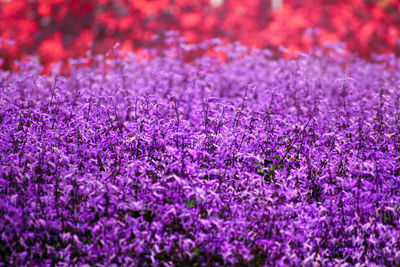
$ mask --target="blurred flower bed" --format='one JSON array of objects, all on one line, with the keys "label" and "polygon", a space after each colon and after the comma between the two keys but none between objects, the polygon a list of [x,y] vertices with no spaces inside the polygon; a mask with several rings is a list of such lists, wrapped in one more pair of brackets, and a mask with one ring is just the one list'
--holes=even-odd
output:
[{"label": "blurred flower bed", "polygon": [[[334,41],[342,41],[350,51],[357,52],[363,57],[369,57],[372,53],[399,52],[398,44],[400,19],[400,4],[394,0],[381,0],[377,1],[365,0],[334,1],[328,0],[315,1],[284,0],[282,5],[273,10],[271,1],[263,0],[232,0],[228,1],[202,0],[137,0],[133,1],[87,0],[41,0],[37,1],[21,0],[0,2],[0,38],[0,56],[3,60],[2,68],[13,69],[15,59],[23,59],[30,55],[38,55],[39,61],[48,71],[50,62],[64,61],[69,58],[84,56],[88,50],[96,54],[106,52],[117,42],[121,42],[121,48],[127,50],[139,50],[145,47],[159,47],[163,42],[163,38],[153,39],[154,34],[162,35],[168,30],[178,30],[188,42],[193,43],[217,37],[228,43],[237,40],[248,46],[275,49],[281,45],[285,46],[290,54],[297,50],[306,51],[312,47]],[[13,45],[3,40],[14,40]]]}]

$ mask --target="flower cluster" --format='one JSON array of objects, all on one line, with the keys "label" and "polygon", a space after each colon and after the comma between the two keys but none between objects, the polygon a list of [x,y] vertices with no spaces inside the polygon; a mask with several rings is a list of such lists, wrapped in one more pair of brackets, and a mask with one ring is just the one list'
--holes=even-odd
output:
[{"label": "flower cluster", "polygon": [[[333,41],[343,41],[347,43],[350,50],[359,52],[363,56],[368,56],[372,53],[393,52],[400,53],[399,43],[400,5],[398,0],[333,0],[285,0],[281,1],[253,0],[196,0],[137,0],[133,1],[123,0],[40,0],[36,1],[24,0],[0,1],[0,38],[15,40],[15,46],[0,46],[0,57],[6,58],[2,68],[12,69],[14,60],[34,54],[38,55],[41,63],[49,69],[51,63],[77,56],[84,56],[88,50],[98,53],[102,53],[111,48],[115,42],[120,42],[124,49],[137,51],[143,47],[156,46],[162,43],[152,39],[153,35],[162,33],[168,30],[177,30],[190,42],[197,42],[216,37],[224,38],[227,42],[240,41],[250,46],[276,48],[283,44],[292,51],[304,50]],[[275,7],[272,2],[280,2],[284,4]]]},{"label": "flower cluster", "polygon": [[134,265],[173,266],[208,265],[291,265],[295,266],[372,264],[392,266],[400,264],[400,60],[393,58],[380,58],[373,64],[349,55],[345,58],[338,49],[326,54],[302,54],[296,59],[271,59],[267,50],[251,49],[235,44],[224,48],[228,59],[225,63],[211,57],[203,57],[186,64],[173,47],[157,57],[129,55],[122,60],[115,49],[111,59],[97,56],[88,67],[85,59],[70,61],[71,73],[66,78],[55,70],[50,76],[39,75],[42,69],[33,62],[22,64],[18,73],[0,71],[0,265]]}]

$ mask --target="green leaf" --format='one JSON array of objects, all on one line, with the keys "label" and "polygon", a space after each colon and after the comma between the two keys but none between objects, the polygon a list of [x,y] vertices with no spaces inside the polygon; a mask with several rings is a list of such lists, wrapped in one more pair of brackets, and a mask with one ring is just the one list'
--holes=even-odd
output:
[{"label": "green leaf", "polygon": [[255,163],[257,163],[258,167],[257,173],[263,176],[264,175],[263,166],[261,163],[261,162],[256,161]]},{"label": "green leaf", "polygon": [[262,166],[261,162],[255,161],[255,162],[258,166],[259,170],[262,170],[263,166]]},{"label": "green leaf", "polygon": [[186,207],[189,208],[195,208],[197,203],[196,204],[196,199],[194,198],[189,199],[185,200]]},{"label": "green leaf", "polygon": [[194,257],[199,257],[201,253],[201,252],[200,248],[197,247],[193,249],[192,252],[194,255]]},{"label": "green leaf", "polygon": [[276,164],[272,164],[270,168],[269,169],[270,171],[274,171],[278,169],[278,165]]}]

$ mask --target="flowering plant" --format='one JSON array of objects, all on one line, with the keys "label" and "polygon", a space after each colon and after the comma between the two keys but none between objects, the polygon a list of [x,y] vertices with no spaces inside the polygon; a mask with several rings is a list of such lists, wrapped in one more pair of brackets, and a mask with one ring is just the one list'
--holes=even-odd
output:
[{"label": "flowering plant", "polygon": [[19,73],[0,70],[0,265],[152,265],[156,266],[223,265],[354,265],[359,264],[400,265],[400,89],[400,61],[394,57],[378,57],[375,63],[369,63],[340,49],[316,50],[314,54],[301,54],[295,59],[272,59],[268,50],[252,49],[237,44],[219,47],[228,56],[225,62],[206,55],[188,64],[178,52],[188,48],[187,44],[178,44],[159,56],[129,54],[122,58],[116,48],[107,58],[103,56],[87,59],[70,61],[70,76],[64,76],[55,69],[47,76],[40,75],[42,69],[35,62],[21,63]]}]

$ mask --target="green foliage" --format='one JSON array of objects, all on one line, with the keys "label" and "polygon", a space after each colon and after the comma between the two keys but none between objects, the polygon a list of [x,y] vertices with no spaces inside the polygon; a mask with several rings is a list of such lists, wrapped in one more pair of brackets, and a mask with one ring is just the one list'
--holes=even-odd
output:
[{"label": "green foliage", "polygon": [[190,198],[192,199],[188,199],[184,201],[186,205],[186,207],[190,209],[192,208],[196,208],[197,204],[196,199],[194,198]]},{"label": "green foliage", "polygon": [[[255,162],[258,166],[258,168],[257,173],[262,176],[264,177],[264,179],[267,183],[271,182],[271,180],[275,178],[275,171],[279,169],[281,170],[282,168],[283,167],[279,168],[279,164],[267,159],[264,159],[263,163],[256,161]],[[279,153],[274,156],[274,159],[276,162],[279,161],[280,157]]]}]

